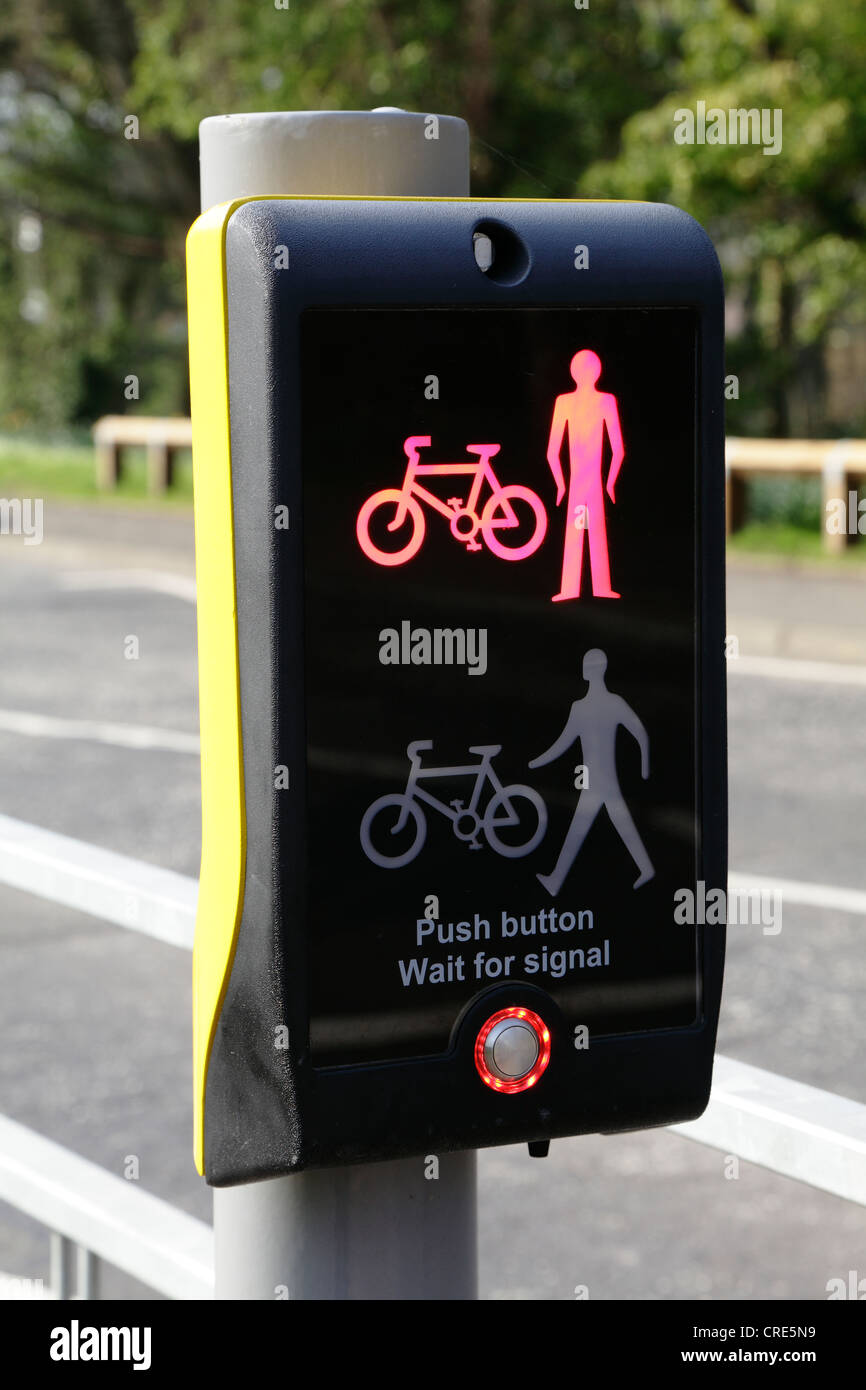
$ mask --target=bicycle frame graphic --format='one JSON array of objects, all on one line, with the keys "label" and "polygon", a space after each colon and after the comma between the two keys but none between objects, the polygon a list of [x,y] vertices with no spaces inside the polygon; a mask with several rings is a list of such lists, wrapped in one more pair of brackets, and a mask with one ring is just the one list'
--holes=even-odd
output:
[{"label": "bicycle frame graphic", "polygon": [[[382,489],[369,497],[359,512],[356,525],[357,539],[367,557],[382,566],[404,565],[416,555],[425,539],[426,517],[418,499],[448,519],[453,537],[472,552],[483,548],[477,537],[479,532],[488,549],[502,559],[514,561],[526,558],[539,548],[547,531],[547,512],[537,493],[521,485],[501,486],[489,460],[501,449],[499,444],[466,444],[466,454],[477,454],[477,462],[421,463],[419,450],[431,446],[431,436],[409,436],[402,445],[408,461],[402,487]],[[464,476],[472,479],[467,498],[453,496],[443,502],[417,480],[424,477]],[[392,550],[381,549],[370,537],[370,521],[378,511],[380,523],[387,519],[387,531],[393,533],[411,522],[412,531],[409,540]],[[519,527],[523,534],[529,522],[533,527],[529,538],[509,546],[506,533]],[[483,483],[487,483],[491,492],[479,515],[479,497]]]},{"label": "bicycle frame graphic", "polygon": [[[518,783],[504,787],[493,768],[492,760],[501,750],[501,745],[470,746],[469,753],[478,755],[480,761],[463,766],[421,768],[421,754],[433,747],[433,740],[417,740],[407,746],[410,769],[404,793],[384,795],[372,803],[363,816],[360,829],[361,848],[371,861],[383,868],[396,869],[410,863],[420,852],[426,842],[427,820],[421,801],[451,820],[455,836],[476,851],[483,847],[478,837],[482,831],[491,849],[507,858],[519,858],[530,854],[543,839],[547,826],[547,809],[542,797],[532,788]],[[468,806],[461,798],[444,803],[420,785],[421,780],[454,776],[475,778]],[[414,824],[414,836],[409,848],[392,855],[385,853],[374,844],[374,827],[381,840],[404,831],[411,818]],[[523,843],[515,845],[499,839],[499,832],[510,827],[523,827],[522,818],[528,811],[531,825],[536,817],[535,829]],[[478,808],[487,784],[493,792],[482,813]]]}]

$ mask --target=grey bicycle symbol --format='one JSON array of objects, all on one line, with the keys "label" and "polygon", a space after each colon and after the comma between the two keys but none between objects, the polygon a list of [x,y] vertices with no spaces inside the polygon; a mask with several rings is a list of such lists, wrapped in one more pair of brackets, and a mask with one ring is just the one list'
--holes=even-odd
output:
[{"label": "grey bicycle symbol", "polygon": [[[392,869],[407,865],[418,855],[426,842],[427,820],[421,801],[451,820],[455,836],[476,851],[483,847],[479,837],[482,833],[493,850],[508,859],[529,855],[540,843],[547,828],[547,808],[541,796],[530,786],[518,784],[503,786],[492,765],[493,758],[500,753],[502,745],[470,746],[469,753],[478,755],[480,761],[463,766],[421,768],[421,753],[433,748],[433,740],[417,740],[407,746],[410,767],[405,792],[381,796],[365,811],[360,828],[361,845],[368,858],[380,867]],[[420,784],[423,779],[464,776],[475,778],[468,805],[460,798],[447,803],[435,797]],[[488,784],[492,793],[483,810],[479,806]],[[404,839],[395,847],[388,842],[402,835]],[[411,840],[406,848],[406,830]]]}]

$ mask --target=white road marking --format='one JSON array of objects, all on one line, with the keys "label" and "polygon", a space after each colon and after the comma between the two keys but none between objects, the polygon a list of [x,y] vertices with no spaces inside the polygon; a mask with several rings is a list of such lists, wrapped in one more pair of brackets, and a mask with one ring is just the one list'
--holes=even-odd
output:
[{"label": "white road marking", "polygon": [[778,893],[784,906],[796,904],[852,913],[866,916],[866,891],[823,884],[732,872],[728,875],[728,890],[739,894],[758,893]]},{"label": "white road marking", "polygon": [[0,814],[0,882],[182,948],[191,949],[198,891],[196,879]]},{"label": "white road marking", "polygon": [[728,673],[788,680],[866,686],[866,666],[854,664],[757,656],[729,657],[727,664]]},{"label": "white road marking", "polygon": [[146,569],[140,570],[99,570],[70,572],[60,576],[61,586],[67,590],[80,592],[130,590],[144,590],[166,594],[192,603],[196,603],[196,583],[193,577],[178,573]]},{"label": "white road marking", "polygon": [[199,735],[165,729],[104,721],[71,719],[23,711],[0,709],[0,731],[33,737],[87,741],[140,750],[167,751],[198,755],[200,750]]}]

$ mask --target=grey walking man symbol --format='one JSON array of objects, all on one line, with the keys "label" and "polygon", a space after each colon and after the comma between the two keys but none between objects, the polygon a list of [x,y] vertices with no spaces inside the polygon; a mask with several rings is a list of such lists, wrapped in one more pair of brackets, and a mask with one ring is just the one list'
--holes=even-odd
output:
[{"label": "grey walking man symbol", "polygon": [[588,784],[580,793],[571,823],[554,869],[549,875],[536,875],[553,897],[558,894],[599,812],[605,808],[612,823],[638,867],[639,873],[634,885],[635,890],[651,879],[655,871],[621,791],[617,774],[615,751],[617,729],[621,725],[633,736],[641,750],[641,776],[646,780],[649,775],[649,738],[643,723],[623,698],[611,692],[605,684],[606,654],[599,649],[591,649],[584,656],[582,673],[589,686],[588,693],[573,703],[564,729],[552,746],[529,763],[530,768],[541,767],[557,759],[580,739],[583,763],[588,771]]}]

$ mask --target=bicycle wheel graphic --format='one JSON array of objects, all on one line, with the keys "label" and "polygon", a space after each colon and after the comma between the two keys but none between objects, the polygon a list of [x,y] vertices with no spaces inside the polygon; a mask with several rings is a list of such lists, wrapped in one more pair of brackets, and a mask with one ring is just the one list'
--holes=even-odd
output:
[{"label": "bicycle wheel graphic", "polygon": [[[541,545],[547,531],[547,516],[545,508],[539,497],[531,489],[518,485],[502,487],[489,498],[483,510],[480,525],[487,546],[495,555],[507,560],[518,560],[528,557]],[[503,507],[503,499],[507,502],[508,507]]]},{"label": "bicycle wheel graphic", "polygon": [[[507,858],[519,858],[527,855],[535,849],[544,837],[547,826],[547,807],[541,796],[533,788],[516,784],[505,788],[492,797],[484,813],[483,828],[488,842],[497,853]],[[510,814],[505,802],[514,803]],[[529,829],[529,839],[525,838]]]},{"label": "bicycle wheel graphic", "polygon": [[[356,526],[357,539],[367,557],[382,566],[395,566],[407,562],[418,552],[424,539],[426,528],[424,514],[417,500],[411,496],[407,499],[400,489],[383,489],[373,494],[363,505],[358,515]],[[407,521],[394,533],[390,528],[396,518],[398,506],[404,502],[408,509]],[[393,533],[395,549],[382,549],[383,545],[389,544]]]},{"label": "bicycle wheel graphic", "polygon": [[[420,851],[426,840],[426,818],[421,808],[404,794],[391,794],[381,797],[372,803],[365,813],[361,823],[360,834],[362,848],[369,859],[381,867],[391,869],[399,868],[410,862]],[[394,833],[401,814],[408,809],[410,821],[394,843]],[[384,852],[386,847],[391,847],[391,854]]]}]

